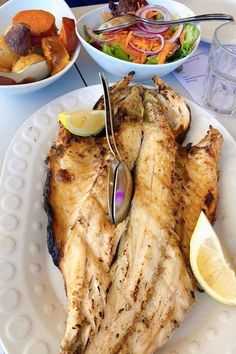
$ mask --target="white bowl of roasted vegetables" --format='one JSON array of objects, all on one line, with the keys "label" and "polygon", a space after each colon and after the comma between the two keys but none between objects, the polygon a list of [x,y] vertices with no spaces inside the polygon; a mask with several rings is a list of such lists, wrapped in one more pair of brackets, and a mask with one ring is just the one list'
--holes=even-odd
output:
[{"label": "white bowl of roasted vegetables", "polygon": [[[76,20],[72,11],[63,0],[52,0],[48,1],[34,0],[30,1],[26,0],[10,0],[0,8],[0,91],[9,94],[16,94],[29,93],[46,86],[54,82],[70,69],[74,63],[79,53],[80,47],[78,38],[75,29]],[[36,66],[40,71],[41,65],[43,72],[35,73]],[[37,63],[43,63],[38,66]]]},{"label": "white bowl of roasted vegetables", "polygon": [[155,25],[137,24],[127,28],[101,34],[97,34],[93,31],[105,21],[114,16],[124,13],[133,13],[141,17],[156,20],[163,19],[167,20],[194,16],[193,11],[181,3],[171,0],[119,0],[118,4],[111,2],[107,5],[94,10],[86,14],[79,19],[77,26],[77,33],[81,43],[89,54],[100,66],[113,75],[121,76],[125,76],[128,72],[135,71],[135,77],[137,81],[148,79],[154,75],[163,76],[171,72],[184,63],[195,51],[200,41],[200,28],[199,24],[193,23],[188,23],[184,25],[159,26]]}]

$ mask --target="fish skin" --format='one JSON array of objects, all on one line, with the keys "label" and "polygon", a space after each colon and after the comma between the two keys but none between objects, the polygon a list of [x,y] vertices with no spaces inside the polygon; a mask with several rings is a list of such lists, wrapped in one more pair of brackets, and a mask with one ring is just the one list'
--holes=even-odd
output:
[{"label": "fish skin", "polygon": [[85,351],[85,354],[115,354],[119,353],[140,354],[149,354],[166,342],[174,330],[185,317],[194,302],[192,281],[187,271],[174,229],[175,225],[175,203],[172,193],[172,176],[175,164],[176,144],[168,123],[159,104],[152,94],[146,93],[144,99],[145,112],[148,119],[142,123],[143,137],[142,144],[135,170],[135,191],[127,227],[121,238],[118,257],[112,267],[111,274],[113,281],[108,293],[104,316],[99,332],[95,335]]},{"label": "fish skin", "polygon": [[176,165],[174,177],[174,196],[178,207],[176,211],[176,226],[175,230],[178,235],[181,248],[184,254],[187,263],[189,264],[190,239],[196,225],[201,210],[203,210],[211,223],[214,223],[219,195],[218,187],[220,154],[223,142],[223,138],[219,131],[210,126],[207,134],[197,145],[193,146],[188,149],[182,146],[178,146],[176,157]]},{"label": "fish skin", "polygon": [[153,80],[155,84],[155,90],[152,90],[152,92],[155,96],[157,100],[161,103],[165,114],[167,118],[176,140],[179,143],[183,143],[188,132],[190,128],[191,120],[191,112],[190,108],[183,97],[180,95],[158,77],[154,76]]}]

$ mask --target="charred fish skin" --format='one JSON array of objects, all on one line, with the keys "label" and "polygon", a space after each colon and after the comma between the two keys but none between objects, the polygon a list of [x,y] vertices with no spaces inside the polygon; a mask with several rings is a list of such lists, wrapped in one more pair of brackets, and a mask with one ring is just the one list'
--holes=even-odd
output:
[{"label": "charred fish skin", "polygon": [[47,225],[47,244],[49,253],[51,256],[54,264],[58,267],[60,262],[61,255],[61,251],[54,234],[54,224],[55,222],[53,212],[53,207],[50,201],[52,189],[51,190],[52,182],[52,172],[50,164],[51,159],[54,155],[58,156],[62,155],[65,148],[69,143],[72,138],[72,134],[71,134],[60,124],[59,129],[58,136],[56,140],[53,144],[48,153],[48,155],[45,161],[45,164],[47,168],[47,172],[45,184],[44,186],[43,197],[44,200],[43,207],[48,220]]},{"label": "charred fish skin", "polygon": [[176,167],[174,177],[174,195],[178,207],[176,211],[176,231],[178,235],[181,247],[187,263],[189,264],[189,253],[191,236],[196,224],[201,210],[203,210],[212,224],[215,220],[219,194],[218,187],[220,154],[223,142],[222,136],[218,130],[210,127],[207,135],[196,145],[189,148],[179,146],[177,150],[176,161]]},{"label": "charred fish skin", "polygon": [[[111,271],[112,284],[109,289],[104,315],[100,330],[86,348],[85,353],[110,354],[121,353],[138,354],[149,354],[165,343],[178,325],[184,318],[194,302],[192,281],[188,274],[182,254],[178,246],[177,236],[174,231],[175,223],[174,211],[175,203],[172,194],[172,174],[174,169],[176,145],[168,123],[159,104],[153,95],[146,93],[144,97],[145,115],[146,119],[142,125],[143,136],[141,148],[135,169],[135,191],[127,227],[121,238],[117,259],[113,265]],[[165,303],[161,301],[165,298]]]},{"label": "charred fish skin", "polygon": [[53,232],[53,211],[52,207],[49,202],[50,194],[51,173],[48,170],[44,189],[43,197],[44,195],[44,201],[43,208],[47,216],[48,221],[47,226],[47,245],[50,256],[51,255],[53,262],[55,266],[59,267],[60,255],[60,251],[56,242]]}]

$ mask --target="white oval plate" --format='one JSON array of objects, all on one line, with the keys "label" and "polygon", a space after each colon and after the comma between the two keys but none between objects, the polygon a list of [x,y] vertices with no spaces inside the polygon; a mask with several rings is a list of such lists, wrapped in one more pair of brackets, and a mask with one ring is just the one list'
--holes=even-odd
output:
[{"label": "white oval plate", "polygon": [[[233,15],[236,20],[236,0],[183,0],[180,2],[189,7],[197,15],[209,13],[224,13],[228,14]],[[205,41],[210,43],[212,41],[214,32],[219,25],[223,23],[222,21],[209,21],[205,22],[201,22],[201,40]]]},{"label": "white oval plate", "polygon": [[[58,270],[53,264],[47,250],[46,237],[46,231],[47,219],[42,208],[43,199],[42,195],[46,176],[46,171],[44,163],[48,151],[57,133],[57,113],[64,111],[82,109],[91,109],[93,105],[101,94],[101,89],[100,85],[80,89],[65,95],[51,102],[33,114],[17,132],[10,145],[5,159],[0,186],[0,334],[3,345],[8,354],[57,354],[59,350],[60,340],[63,335],[66,315],[66,301],[62,277]],[[193,353],[210,354],[236,354],[235,338],[236,318],[236,308],[230,308],[216,302],[204,294],[197,294],[197,303],[185,321],[166,345],[157,352],[161,354],[189,354]],[[236,252],[236,239],[235,235],[236,223],[235,206],[236,184],[235,176],[236,168],[236,143],[222,125],[208,113],[195,104],[189,101],[192,112],[192,125],[188,137],[188,141],[196,142],[204,136],[210,124],[219,129],[224,137],[224,143],[221,160],[220,193],[220,198],[216,228],[225,248],[232,256]]]}]

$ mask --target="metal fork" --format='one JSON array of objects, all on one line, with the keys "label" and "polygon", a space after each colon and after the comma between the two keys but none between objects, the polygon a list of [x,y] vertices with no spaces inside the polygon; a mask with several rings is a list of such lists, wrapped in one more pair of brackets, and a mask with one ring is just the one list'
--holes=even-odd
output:
[{"label": "metal fork", "polygon": [[111,219],[114,224],[118,224],[125,219],[129,211],[133,192],[133,182],[131,173],[127,165],[120,155],[115,139],[113,118],[111,104],[110,96],[107,81],[104,73],[99,73],[100,78],[104,93],[105,117],[105,128],[108,145],[114,157],[109,166],[108,172],[107,191],[108,210]]},{"label": "metal fork", "polygon": [[177,19],[165,20],[156,20],[158,21],[142,18],[134,14],[122,14],[111,18],[99,25],[99,27],[94,29],[94,33],[99,34],[119,29],[126,28],[137,23],[143,23],[151,25],[173,25],[192,22],[210,21],[214,20],[214,21],[218,20],[223,21],[233,21],[234,19],[232,15],[218,13],[208,14],[198,15],[190,17]]}]

